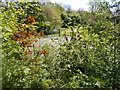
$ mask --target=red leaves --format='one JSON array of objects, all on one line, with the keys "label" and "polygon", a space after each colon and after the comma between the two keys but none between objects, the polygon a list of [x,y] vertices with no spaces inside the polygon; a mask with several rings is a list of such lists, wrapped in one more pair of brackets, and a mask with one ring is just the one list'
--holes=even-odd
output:
[{"label": "red leaves", "polygon": [[33,40],[36,42],[38,42],[38,40]]},{"label": "red leaves", "polygon": [[27,22],[36,22],[36,20],[31,16],[29,16],[25,18],[29,21]]},{"label": "red leaves", "polygon": [[[31,48],[28,47],[33,47],[34,48],[33,42],[37,42],[40,40],[30,40],[33,38],[37,36],[41,37],[42,36],[47,36],[43,33],[45,32],[41,32],[41,34],[36,31],[32,31],[31,29],[32,25],[33,27],[32,22],[36,22],[34,18],[31,16],[25,18],[28,20],[28,24],[23,24],[19,23],[20,29],[19,27],[17,31],[16,29],[16,33],[13,34],[12,39],[13,40],[18,41],[18,42],[21,46],[21,48],[25,48],[23,50],[24,54],[28,56],[26,58],[26,56],[23,58],[24,57],[19,58],[21,59],[20,62],[25,62],[26,64],[26,61],[30,62],[31,68],[33,70],[35,70],[34,66],[35,67],[39,68],[43,67],[39,65],[38,62],[41,58],[36,57],[34,58],[29,58],[28,59],[29,55],[33,54],[37,56],[41,55],[46,56],[44,57],[46,60],[46,57],[49,53],[48,52],[46,49],[40,50],[42,51],[35,53],[37,52],[32,51]],[[13,29],[15,28],[10,28]],[[46,61],[47,63],[47,60]]]},{"label": "red leaves", "polygon": [[46,36],[46,34],[45,36],[43,31],[41,34],[41,36],[47,37]]},{"label": "red leaves", "polygon": [[12,39],[12,40],[19,41],[24,41],[24,39],[33,38],[36,36],[32,34],[38,34],[38,35],[40,34],[35,31],[27,31],[29,32],[21,31],[17,32],[19,33],[14,33]]},{"label": "red leaves", "polygon": [[48,55],[48,51],[47,53],[46,48],[45,50],[44,48],[42,53],[44,56]]},{"label": "red leaves", "polygon": [[27,61],[31,61],[25,58],[19,58],[22,60]]},{"label": "red leaves", "polygon": [[50,53],[45,49],[38,51],[37,55],[42,55],[42,53],[45,57],[46,56]]},{"label": "red leaves", "polygon": [[44,33],[42,31],[42,36],[44,36]]},{"label": "red leaves", "polygon": [[10,29],[15,30],[15,28],[11,27],[10,28]]},{"label": "red leaves", "polygon": [[28,50],[27,52],[26,50],[26,54],[30,55],[31,53],[32,55],[32,51]]}]

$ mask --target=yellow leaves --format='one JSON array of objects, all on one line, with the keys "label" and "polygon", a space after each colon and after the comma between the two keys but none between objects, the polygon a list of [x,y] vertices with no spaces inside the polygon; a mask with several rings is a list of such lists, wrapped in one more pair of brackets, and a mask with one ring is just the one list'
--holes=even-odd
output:
[{"label": "yellow leaves", "polygon": [[2,34],[2,36],[7,37],[7,35],[6,34]]}]

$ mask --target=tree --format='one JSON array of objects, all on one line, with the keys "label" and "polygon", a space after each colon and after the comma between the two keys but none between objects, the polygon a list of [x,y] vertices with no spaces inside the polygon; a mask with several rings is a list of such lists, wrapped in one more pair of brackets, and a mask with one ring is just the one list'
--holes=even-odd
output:
[{"label": "tree", "polygon": [[42,6],[42,9],[45,11],[43,11],[47,19],[51,24],[51,27],[54,28],[59,28],[61,25],[62,20],[61,19],[60,14],[61,14],[59,9],[55,6],[51,4],[46,4]]},{"label": "tree", "polygon": [[82,9],[84,8],[79,8],[77,12],[79,13],[85,10]]},{"label": "tree", "polygon": [[89,4],[92,6],[90,8],[91,12],[104,13],[108,12],[111,13],[110,6],[109,2],[103,2],[99,1],[99,2],[92,1],[91,0]]},{"label": "tree", "polygon": [[72,11],[71,6],[69,5],[67,5],[67,13],[71,13]]},{"label": "tree", "polygon": [[54,4],[57,8],[58,9],[62,12],[66,10],[59,4],[56,3]]}]

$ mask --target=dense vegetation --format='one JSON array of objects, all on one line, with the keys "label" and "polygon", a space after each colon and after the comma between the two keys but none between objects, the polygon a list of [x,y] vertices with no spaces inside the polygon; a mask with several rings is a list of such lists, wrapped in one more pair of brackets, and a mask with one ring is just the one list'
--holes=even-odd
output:
[{"label": "dense vegetation", "polygon": [[[70,9],[71,8],[66,9],[58,4],[50,3],[46,3],[42,4],[39,2],[27,2],[7,3],[0,3],[1,8],[0,17],[1,22],[0,25],[2,44],[0,47],[2,48],[2,69],[1,67],[2,73],[2,88],[97,88],[103,88],[116,89],[120,88],[119,57],[119,42],[120,36],[119,38],[120,22],[120,11],[119,6],[120,2],[113,2],[111,5],[107,2],[96,2],[92,1],[94,2],[90,2],[91,7],[91,11],[88,12],[83,10],[79,11],[75,11]],[[57,39],[57,42],[54,46],[53,42],[56,42],[54,38],[53,38],[51,43],[48,43],[43,46],[34,46],[38,43],[44,43],[39,41],[46,37],[46,38],[51,37],[50,33],[56,35]]]}]

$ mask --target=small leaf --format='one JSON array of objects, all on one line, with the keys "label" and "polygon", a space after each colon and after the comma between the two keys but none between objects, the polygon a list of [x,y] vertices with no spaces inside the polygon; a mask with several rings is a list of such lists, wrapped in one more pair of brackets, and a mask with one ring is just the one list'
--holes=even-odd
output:
[{"label": "small leaf", "polygon": [[31,68],[26,68],[24,71],[25,74],[28,74],[30,69]]}]

